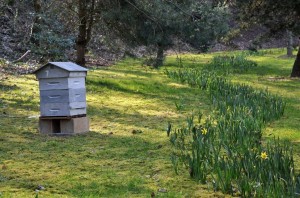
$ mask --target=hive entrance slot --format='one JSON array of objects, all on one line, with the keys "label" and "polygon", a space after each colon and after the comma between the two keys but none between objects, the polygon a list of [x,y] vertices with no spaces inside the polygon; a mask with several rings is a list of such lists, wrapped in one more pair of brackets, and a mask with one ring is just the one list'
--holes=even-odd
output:
[{"label": "hive entrance slot", "polygon": [[59,118],[58,120],[54,119],[53,121],[52,119],[52,133],[61,133],[61,124]]}]

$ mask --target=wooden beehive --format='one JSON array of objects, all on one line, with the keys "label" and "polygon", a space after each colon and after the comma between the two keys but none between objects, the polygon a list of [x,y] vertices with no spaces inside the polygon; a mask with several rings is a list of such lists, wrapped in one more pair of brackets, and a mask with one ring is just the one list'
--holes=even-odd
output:
[{"label": "wooden beehive", "polygon": [[39,81],[40,97],[40,105],[41,117],[57,117],[64,116],[62,117],[84,116],[86,113],[86,99],[85,78],[87,74],[87,69],[76,64],[71,62],[50,62],[45,65],[41,67],[34,72]]}]

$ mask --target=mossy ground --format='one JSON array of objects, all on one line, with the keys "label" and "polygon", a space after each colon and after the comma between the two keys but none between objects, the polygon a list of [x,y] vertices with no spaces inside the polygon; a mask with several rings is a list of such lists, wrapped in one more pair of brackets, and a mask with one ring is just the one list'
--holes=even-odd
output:
[{"label": "mossy ground", "polygon": [[[46,189],[39,192],[39,197],[150,197],[153,192],[159,197],[209,197],[218,196],[223,197],[222,193],[216,193],[207,185],[201,185],[197,182],[190,179],[187,170],[182,169],[180,175],[176,175],[171,164],[170,157],[171,148],[166,132],[167,123],[171,122],[175,127],[185,123],[186,117],[194,111],[202,111],[205,115],[211,111],[210,103],[205,92],[175,82],[164,75],[164,68],[154,70],[142,65],[140,60],[127,59],[113,66],[89,71],[86,83],[87,89],[88,115],[90,119],[90,132],[86,134],[67,137],[56,137],[40,135],[38,131],[39,102],[38,83],[33,75],[14,76],[10,75],[0,81],[0,197],[34,197],[37,186],[42,184]],[[299,79],[289,79],[290,72],[294,59],[278,57],[284,54],[284,50],[269,50],[259,56],[249,57],[259,64],[258,69],[242,74],[228,76],[236,83],[245,83],[260,89],[268,88],[271,92],[280,95],[287,101],[287,105],[284,117],[268,125],[264,130],[265,138],[275,135],[282,138],[291,140],[295,146],[296,169],[300,169],[300,137],[299,133],[300,123],[300,100]],[[196,55],[186,54],[181,56],[181,63],[177,56],[168,56],[165,68],[171,69],[181,67],[199,67],[208,62],[214,54]],[[165,188],[168,192],[157,192]]]}]

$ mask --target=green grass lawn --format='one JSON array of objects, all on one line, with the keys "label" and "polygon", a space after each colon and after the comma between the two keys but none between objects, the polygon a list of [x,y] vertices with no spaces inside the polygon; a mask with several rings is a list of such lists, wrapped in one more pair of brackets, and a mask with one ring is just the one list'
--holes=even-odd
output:
[{"label": "green grass lawn", "polygon": [[[86,134],[67,137],[54,137],[40,135],[38,131],[39,102],[38,83],[33,75],[17,76],[10,76],[0,82],[0,197],[35,197],[37,185],[42,185],[46,189],[39,192],[39,197],[150,197],[153,191],[157,197],[200,197],[225,196],[218,192],[214,193],[210,185],[201,185],[190,178],[187,170],[182,169],[179,175],[175,174],[170,159],[171,147],[165,130],[169,121],[175,126],[185,125],[186,117],[196,110],[202,111],[206,115],[212,110],[206,92],[180,84],[166,77],[164,69],[175,69],[179,67],[201,67],[209,61],[214,54],[197,55],[185,54],[181,56],[181,63],[175,55],[169,56],[166,61],[166,66],[157,71],[141,65],[141,61],[137,60],[127,59],[113,66],[89,71],[87,79],[87,92],[88,114],[90,121],[90,132]],[[300,127],[300,81],[289,77],[294,58],[282,58],[284,50],[267,50],[260,56],[252,56],[248,59],[258,62],[258,68],[243,74],[233,74],[229,76],[233,82],[248,84],[259,89],[267,89],[283,97],[287,103],[285,114],[281,119],[269,124],[264,130],[265,139],[274,135],[293,142],[295,150],[296,169],[300,170],[300,136],[298,132]],[[139,130],[143,133],[132,133]]]}]

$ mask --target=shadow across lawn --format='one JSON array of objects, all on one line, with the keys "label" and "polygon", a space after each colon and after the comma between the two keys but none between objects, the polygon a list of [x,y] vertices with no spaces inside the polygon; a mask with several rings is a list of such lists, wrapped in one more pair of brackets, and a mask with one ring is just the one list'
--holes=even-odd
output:
[{"label": "shadow across lawn", "polygon": [[178,95],[184,95],[188,93],[191,93],[191,90],[196,90],[196,88],[184,87],[185,86],[179,87],[173,87],[167,84],[168,83],[156,82],[151,84],[146,81],[148,80],[141,80],[123,81],[117,82],[108,80],[94,79],[88,79],[87,82],[87,91],[90,92],[98,91],[100,90],[107,89],[115,91],[123,92],[128,94],[132,94],[139,95],[145,98],[151,98],[149,99],[155,98],[168,100],[172,100],[172,101],[177,98],[178,98]]},{"label": "shadow across lawn", "polygon": [[17,90],[21,88],[16,85],[11,85],[1,84],[1,80],[0,83],[0,91],[4,91]]}]

